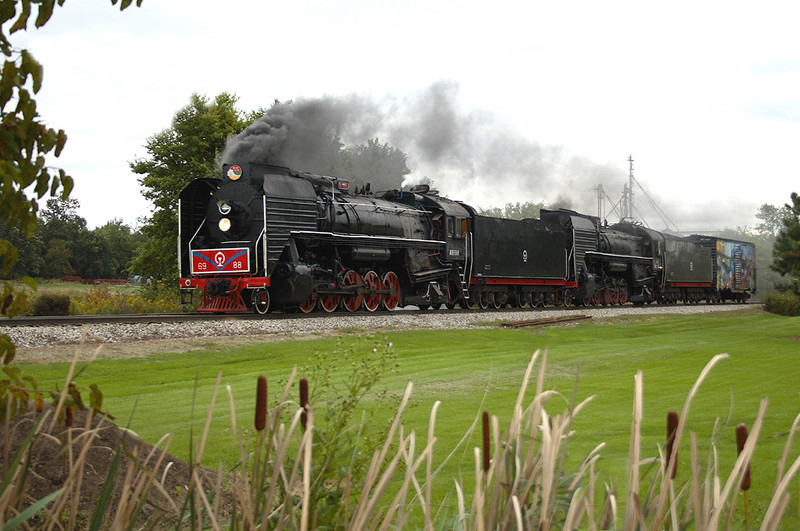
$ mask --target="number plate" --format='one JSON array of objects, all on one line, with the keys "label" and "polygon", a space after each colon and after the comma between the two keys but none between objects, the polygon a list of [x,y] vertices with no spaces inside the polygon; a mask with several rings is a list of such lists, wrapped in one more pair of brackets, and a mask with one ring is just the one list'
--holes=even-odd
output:
[{"label": "number plate", "polygon": [[234,249],[216,249],[196,250],[192,251],[192,274],[209,274],[242,272],[246,273],[250,271],[249,255],[249,249],[245,248],[238,248]]}]

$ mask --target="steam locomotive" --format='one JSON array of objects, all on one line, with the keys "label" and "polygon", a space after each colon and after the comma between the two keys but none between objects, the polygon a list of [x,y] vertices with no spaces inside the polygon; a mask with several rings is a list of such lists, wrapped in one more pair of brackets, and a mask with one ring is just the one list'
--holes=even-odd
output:
[{"label": "steam locomotive", "polygon": [[443,197],[426,185],[374,193],[367,186],[351,189],[347,180],[295,171],[285,167],[249,163],[223,165],[221,179],[197,179],[184,188],[179,196],[178,259],[183,302],[189,303],[198,289],[202,294],[198,312],[268,312],[274,309],[333,312],[338,309],[375,311],[413,305],[425,310],[432,306],[493,308],[583,304],[588,305],[745,301],[755,290],[755,249],[753,244],[708,236],[677,237],[625,221],[608,227],[598,218],[563,209],[542,211],[539,219],[511,220],[483,216],[467,204]]}]

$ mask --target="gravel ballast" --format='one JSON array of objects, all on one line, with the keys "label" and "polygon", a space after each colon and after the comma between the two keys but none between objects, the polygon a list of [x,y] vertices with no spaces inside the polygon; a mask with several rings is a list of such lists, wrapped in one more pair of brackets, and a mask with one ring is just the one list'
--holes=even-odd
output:
[{"label": "gravel ballast", "polygon": [[493,326],[500,321],[520,321],[570,315],[590,315],[593,319],[608,318],[622,315],[691,314],[738,310],[754,306],[729,304],[719,305],[700,305],[691,306],[670,306],[575,308],[569,311],[556,310],[450,313],[446,312],[396,311],[390,313],[311,317],[299,319],[229,320],[204,320],[176,323],[98,324],[81,325],[0,327],[0,333],[8,334],[18,347],[17,362],[38,362],[65,361],[73,357],[78,345],[92,351],[100,344],[108,354],[100,357],[137,357],[159,352],[194,350],[218,343],[229,344],[232,339],[238,343],[307,338],[330,334],[342,330],[441,329],[466,329]]}]

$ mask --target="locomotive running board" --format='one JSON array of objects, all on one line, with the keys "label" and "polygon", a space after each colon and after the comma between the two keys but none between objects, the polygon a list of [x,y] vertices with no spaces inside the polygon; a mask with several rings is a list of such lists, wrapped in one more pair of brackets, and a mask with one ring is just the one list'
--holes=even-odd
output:
[{"label": "locomotive running board", "polygon": [[624,255],[591,251],[586,251],[584,255],[586,258],[590,258],[611,260],[629,263],[643,263],[648,264],[652,262],[653,258],[651,257],[642,257],[631,255]]},{"label": "locomotive running board", "polygon": [[326,243],[353,245],[379,245],[389,248],[399,249],[406,248],[433,250],[444,249],[445,242],[437,240],[409,239],[400,237],[386,236],[378,236],[358,235],[328,232],[306,231],[291,231],[290,236],[297,239],[310,240],[315,240]]}]

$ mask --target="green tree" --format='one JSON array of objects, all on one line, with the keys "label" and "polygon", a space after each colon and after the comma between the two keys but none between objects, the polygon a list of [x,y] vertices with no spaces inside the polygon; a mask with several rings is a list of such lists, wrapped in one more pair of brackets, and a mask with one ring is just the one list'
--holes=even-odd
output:
[{"label": "green tree", "polygon": [[102,226],[94,229],[92,233],[99,246],[104,249],[103,259],[101,263],[102,271],[98,278],[127,278],[130,265],[137,248],[143,244],[144,238],[141,232],[134,230],[119,219],[113,219]]},{"label": "green tree", "polygon": [[507,203],[503,208],[497,207],[492,207],[484,209],[479,209],[479,214],[485,216],[514,219],[538,218],[541,209],[546,208],[546,205],[542,202],[530,202],[521,203]]},{"label": "green tree", "polygon": [[171,127],[149,138],[145,146],[149,156],[129,163],[132,171],[140,176],[139,181],[143,188],[143,196],[153,203],[153,213],[141,229],[147,240],[138,250],[131,266],[132,271],[143,276],[164,280],[177,279],[177,266],[175,252],[175,243],[177,236],[177,202],[180,191],[191,181],[198,178],[219,178],[219,168],[218,157],[224,149],[227,139],[243,130],[253,118],[236,108],[237,96],[223,92],[210,101],[204,96],[193,94],[188,105],[175,114]]},{"label": "green tree", "polygon": [[782,227],[775,240],[773,251],[773,258],[772,269],[784,276],[789,276],[789,286],[795,294],[800,295],[800,196],[794,191],[791,195],[792,204],[786,204],[787,214],[782,220]]},{"label": "green tree", "polygon": [[[15,228],[9,228],[4,222],[0,221],[0,240],[8,241],[18,252],[17,262],[4,278],[15,279],[26,277],[35,277],[40,276],[40,272],[44,264],[43,251],[43,243],[37,232],[29,238],[25,237],[19,229]],[[0,258],[0,265],[4,259]]]},{"label": "green tree", "polygon": [[46,268],[44,268],[44,273],[47,278],[62,278],[69,275],[74,275],[76,272],[70,261],[72,257],[72,252],[68,247],[66,241],[59,239],[55,239],[50,242],[45,255]]},{"label": "green tree", "polygon": [[407,164],[407,155],[402,151],[392,147],[385,143],[381,144],[378,138],[369,139],[366,143],[342,149],[339,156],[340,161],[336,166],[334,173],[350,180],[352,184],[364,185],[369,183],[372,190],[382,190],[400,188],[406,175],[410,173]]},{"label": "green tree", "polygon": [[95,249],[86,248],[89,235],[85,219],[78,214],[79,204],[78,200],[71,198],[67,199],[51,198],[46,201],[46,206],[39,215],[39,221],[36,231],[36,235],[42,242],[45,253],[44,263],[40,269],[40,275],[44,278],[62,278],[66,275],[73,275],[84,276],[83,266],[78,262],[92,260],[98,256]]},{"label": "green tree", "polygon": [[762,221],[755,226],[756,230],[760,233],[774,240],[777,235],[783,226],[783,219],[792,214],[787,204],[780,208],[773,205],[765,203],[760,206],[755,216]]}]

